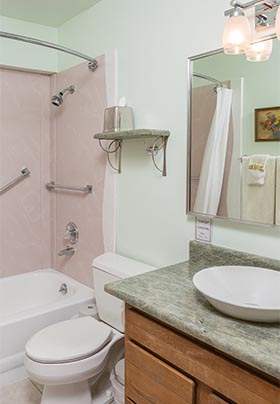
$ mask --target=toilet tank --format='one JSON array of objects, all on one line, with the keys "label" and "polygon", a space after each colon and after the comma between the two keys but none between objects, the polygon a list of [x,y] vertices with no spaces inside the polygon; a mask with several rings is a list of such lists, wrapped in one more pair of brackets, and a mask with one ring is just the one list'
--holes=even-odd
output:
[{"label": "toilet tank", "polygon": [[148,272],[156,269],[156,268],[114,253],[106,253],[95,258],[92,263],[95,294],[97,309],[100,319],[121,332],[124,332],[124,303],[119,299],[105,292],[104,289],[105,284],[117,281],[126,278]]}]

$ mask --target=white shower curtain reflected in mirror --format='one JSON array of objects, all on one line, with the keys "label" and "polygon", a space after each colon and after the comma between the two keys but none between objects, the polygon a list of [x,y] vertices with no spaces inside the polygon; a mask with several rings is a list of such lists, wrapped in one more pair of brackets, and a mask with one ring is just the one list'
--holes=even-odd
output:
[{"label": "white shower curtain reflected in mirror", "polygon": [[198,213],[213,215],[215,216],[218,210],[221,194],[223,181],[229,131],[229,127],[232,99],[232,90],[225,88],[217,88],[217,97],[216,108],[209,133],[203,159],[198,188],[194,207],[194,211]]}]

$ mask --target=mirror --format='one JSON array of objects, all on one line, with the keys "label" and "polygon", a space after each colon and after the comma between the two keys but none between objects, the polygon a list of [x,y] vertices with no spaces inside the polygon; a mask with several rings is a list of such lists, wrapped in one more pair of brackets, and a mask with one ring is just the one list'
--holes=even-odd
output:
[{"label": "mirror", "polygon": [[214,217],[268,225],[280,225],[280,42],[274,38],[272,56],[267,62],[247,62],[245,55],[231,56],[225,54],[220,50],[189,58],[189,80],[190,84],[189,101],[188,162],[188,213],[200,216]]}]

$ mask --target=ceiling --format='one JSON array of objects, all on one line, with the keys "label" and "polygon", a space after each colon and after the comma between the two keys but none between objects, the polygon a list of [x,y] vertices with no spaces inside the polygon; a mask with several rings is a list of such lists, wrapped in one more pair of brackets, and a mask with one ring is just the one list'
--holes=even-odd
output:
[{"label": "ceiling", "polygon": [[91,7],[101,0],[0,0],[0,14],[7,17],[26,21],[48,26],[57,27],[83,11]]}]

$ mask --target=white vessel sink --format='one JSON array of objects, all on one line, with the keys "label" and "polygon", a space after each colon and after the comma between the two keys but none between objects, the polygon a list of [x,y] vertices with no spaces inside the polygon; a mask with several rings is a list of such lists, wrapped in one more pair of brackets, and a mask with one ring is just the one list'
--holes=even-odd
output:
[{"label": "white vessel sink", "polygon": [[250,321],[271,323],[280,321],[280,271],[272,270],[262,268],[243,266],[222,266],[204,269],[194,275],[193,280],[194,285],[217,310],[236,318]]}]

